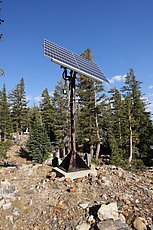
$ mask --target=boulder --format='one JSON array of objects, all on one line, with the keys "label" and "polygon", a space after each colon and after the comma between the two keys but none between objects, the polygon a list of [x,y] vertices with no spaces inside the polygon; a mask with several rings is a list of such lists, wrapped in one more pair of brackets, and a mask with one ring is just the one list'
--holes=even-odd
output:
[{"label": "boulder", "polygon": [[1,181],[0,195],[1,199],[2,197],[7,198],[13,198],[15,194],[16,190],[15,186],[11,184],[10,183],[9,181],[5,180],[6,181]]},{"label": "boulder", "polygon": [[3,210],[6,210],[11,208],[11,203],[9,202],[4,204],[3,203],[3,207],[2,205]]},{"label": "boulder", "polygon": [[136,217],[133,222],[133,227],[137,230],[147,230],[147,227],[143,218],[139,217]]},{"label": "boulder", "polygon": [[89,202],[85,203],[80,203],[79,206],[83,209],[87,209],[89,204]]},{"label": "boulder", "polygon": [[124,223],[126,223],[126,219],[124,215],[121,213],[119,215],[119,219]]},{"label": "boulder", "polygon": [[91,224],[85,222],[80,224],[76,227],[76,230],[89,230],[91,226],[89,225]]},{"label": "boulder", "polygon": [[147,228],[147,230],[153,230],[153,225],[148,225]]},{"label": "boulder", "polygon": [[131,230],[131,229],[128,225],[124,223],[120,220],[115,220],[117,221],[111,220],[105,220],[107,221],[102,221],[97,224],[99,230]]},{"label": "boulder", "polygon": [[88,223],[93,224],[95,223],[95,220],[93,215],[90,215],[87,220]]},{"label": "boulder", "polygon": [[52,157],[50,158],[49,158],[43,162],[43,164],[51,166],[52,164],[53,157]]},{"label": "boulder", "polygon": [[107,204],[109,205],[102,204],[99,210],[98,209],[98,213],[97,213],[100,220],[105,220],[110,219],[117,220],[119,217],[118,211],[117,204],[116,202],[112,202],[112,203]]}]

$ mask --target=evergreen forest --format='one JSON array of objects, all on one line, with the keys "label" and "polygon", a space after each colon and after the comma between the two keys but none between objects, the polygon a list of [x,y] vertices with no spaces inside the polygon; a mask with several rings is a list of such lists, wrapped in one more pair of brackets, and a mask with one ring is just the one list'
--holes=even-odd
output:
[{"label": "evergreen forest", "polygon": [[[142,169],[146,166],[153,166],[153,123],[151,118],[151,114],[147,109],[147,103],[144,99],[142,88],[142,83],[137,80],[133,69],[130,69],[125,78],[124,86],[120,89],[112,88],[106,93],[105,85],[83,75],[77,76],[75,101],[76,109],[76,143],[78,152],[82,154],[84,145],[88,140],[90,147],[90,153],[94,162],[99,163],[108,156],[109,160],[109,164],[112,164],[126,168]],[[70,102],[68,81],[60,80],[56,86],[52,97],[47,88],[42,90],[41,99],[38,106],[29,107],[26,95],[24,79],[22,78],[11,92],[7,92],[7,86],[4,84],[0,90],[0,160],[7,158],[7,150],[14,140],[19,144],[20,137],[24,135],[28,135],[27,143],[25,147],[29,158],[37,162],[41,163],[48,158],[52,150],[52,144],[57,143],[63,156],[67,153],[65,147],[65,140],[70,138]],[[81,55],[88,59],[93,60],[93,56],[89,48]]]}]

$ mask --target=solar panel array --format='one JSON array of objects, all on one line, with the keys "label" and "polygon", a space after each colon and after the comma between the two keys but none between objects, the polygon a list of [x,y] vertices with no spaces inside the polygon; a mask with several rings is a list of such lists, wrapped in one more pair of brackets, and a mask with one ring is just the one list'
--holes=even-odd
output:
[{"label": "solar panel array", "polygon": [[44,40],[44,53],[47,57],[51,58],[52,61],[62,66],[70,69],[78,73],[92,78],[99,81],[103,82],[108,82],[108,81],[99,68],[94,62],[76,54],[68,50],[63,48],[64,47],[59,46],[54,43],[47,40]]}]

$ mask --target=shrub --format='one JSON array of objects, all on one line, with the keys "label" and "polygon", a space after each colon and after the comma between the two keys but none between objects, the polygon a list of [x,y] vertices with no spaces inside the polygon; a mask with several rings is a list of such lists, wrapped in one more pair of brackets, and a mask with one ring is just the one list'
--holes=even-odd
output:
[{"label": "shrub", "polygon": [[41,163],[48,158],[50,150],[51,144],[50,146],[50,141],[48,137],[47,133],[43,125],[39,116],[38,112],[36,111],[33,115],[31,121],[31,128],[29,137],[27,141],[27,145],[26,146],[29,153],[29,157],[34,161],[40,163]]},{"label": "shrub", "polygon": [[123,157],[121,154],[117,154],[119,155],[112,156],[110,160],[110,164],[121,167],[125,169],[128,164],[128,160],[124,158]]},{"label": "shrub", "polygon": [[11,141],[7,140],[9,141],[4,142],[0,142],[0,160],[8,159],[7,158],[7,152],[11,146],[12,145]]},{"label": "shrub", "polygon": [[133,159],[130,165],[127,165],[126,169],[127,169],[133,172],[143,171],[147,168],[146,167],[141,159]]}]

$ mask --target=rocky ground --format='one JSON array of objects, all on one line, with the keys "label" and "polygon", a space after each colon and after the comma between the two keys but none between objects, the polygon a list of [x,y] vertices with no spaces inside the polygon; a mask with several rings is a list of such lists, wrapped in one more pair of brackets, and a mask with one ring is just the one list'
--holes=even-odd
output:
[{"label": "rocky ground", "polygon": [[97,167],[97,176],[90,174],[85,178],[72,180],[61,178],[56,178],[55,172],[53,172],[51,166],[38,164],[34,165],[17,156],[19,147],[13,147],[16,152],[13,159],[18,162],[19,167],[1,167],[0,170],[0,230],[18,230],[22,229],[27,230],[37,230],[41,229],[48,230],[68,230],[72,229],[81,230],[97,229],[102,230],[127,230],[131,229],[142,230],[153,230],[153,172],[148,170],[137,175],[114,166],[107,166]]}]

